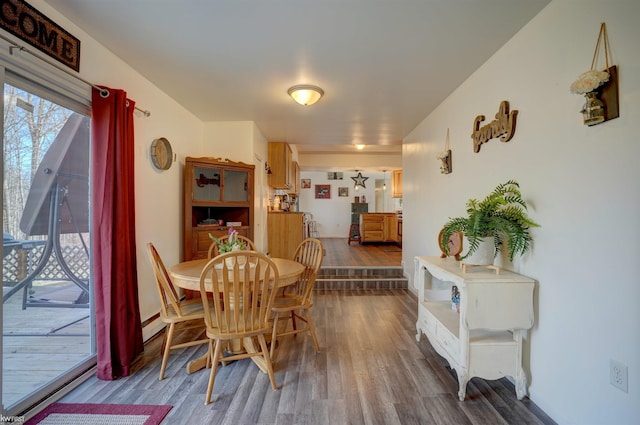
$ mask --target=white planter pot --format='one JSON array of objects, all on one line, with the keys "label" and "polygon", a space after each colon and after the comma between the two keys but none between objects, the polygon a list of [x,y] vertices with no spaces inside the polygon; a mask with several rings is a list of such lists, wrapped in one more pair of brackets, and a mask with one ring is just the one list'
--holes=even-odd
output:
[{"label": "white planter pot", "polygon": [[[462,261],[464,264],[475,265],[493,265],[495,256],[495,249],[493,237],[486,237],[481,239],[480,243],[477,250],[471,255],[463,259]],[[470,246],[468,239],[465,246]]]},{"label": "white planter pot", "polygon": [[236,260],[241,268],[243,268],[246,261],[246,257],[236,257],[234,258],[226,258],[225,261],[227,268],[231,269],[235,266]]}]

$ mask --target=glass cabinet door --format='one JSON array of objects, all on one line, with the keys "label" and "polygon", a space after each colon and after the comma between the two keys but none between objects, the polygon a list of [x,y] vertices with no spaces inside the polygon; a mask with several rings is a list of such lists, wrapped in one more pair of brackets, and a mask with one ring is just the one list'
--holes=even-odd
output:
[{"label": "glass cabinet door", "polygon": [[244,171],[228,170],[224,170],[224,200],[227,202],[248,202],[249,198],[248,176],[248,172]]},{"label": "glass cabinet door", "polygon": [[194,179],[193,186],[193,201],[221,201],[221,169],[215,168],[197,167],[197,166],[193,168],[193,173],[192,178]]}]

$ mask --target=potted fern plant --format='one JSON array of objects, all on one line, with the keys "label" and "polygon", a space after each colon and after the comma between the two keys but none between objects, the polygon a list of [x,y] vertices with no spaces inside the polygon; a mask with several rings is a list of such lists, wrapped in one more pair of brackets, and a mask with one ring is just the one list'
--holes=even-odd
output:
[{"label": "potted fern plant", "polygon": [[[470,264],[493,264],[493,260],[497,252],[501,250],[502,244],[506,241],[510,262],[516,254],[523,255],[531,247],[532,239],[529,229],[540,226],[527,216],[527,207],[519,189],[519,184],[514,180],[508,180],[507,182],[500,184],[488,195],[481,201],[472,198],[466,202],[467,216],[452,218],[445,224],[441,236],[441,246],[447,249],[449,239],[453,233],[462,231],[468,242],[468,252],[460,258]],[[471,256],[475,254],[483,241],[489,244],[489,262],[475,262]]]}]

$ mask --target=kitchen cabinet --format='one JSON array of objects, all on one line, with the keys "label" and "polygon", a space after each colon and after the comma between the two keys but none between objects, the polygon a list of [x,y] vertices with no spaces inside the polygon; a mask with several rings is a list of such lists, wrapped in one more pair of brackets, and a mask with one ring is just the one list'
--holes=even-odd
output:
[{"label": "kitchen cabinet", "polygon": [[268,142],[268,164],[271,170],[271,174],[269,176],[269,184],[272,188],[288,190],[292,189],[293,185],[293,170],[292,151],[290,146],[284,142]]},{"label": "kitchen cabinet", "polygon": [[230,224],[240,234],[253,240],[254,176],[254,165],[215,158],[197,158],[187,157],[185,161],[183,189],[183,213],[184,217],[183,232],[183,261],[206,258],[211,241],[209,234],[217,237],[227,234]]},{"label": "kitchen cabinet", "polygon": [[268,251],[271,257],[286,258],[291,259],[297,247],[304,240],[304,214],[301,212],[269,212],[267,221],[268,243]]},{"label": "kitchen cabinet", "polygon": [[297,197],[300,193],[300,169],[299,165],[297,161],[293,161],[292,164],[291,188],[288,193]]},{"label": "kitchen cabinet", "polygon": [[398,242],[398,235],[397,218],[397,214],[389,214],[384,216],[384,241],[391,242]]},{"label": "kitchen cabinet", "polygon": [[360,239],[360,243],[373,242],[397,242],[397,217],[395,213],[360,213],[360,230],[361,234]]},{"label": "kitchen cabinet", "polygon": [[[527,393],[527,377],[522,365],[523,338],[534,323],[533,296],[535,280],[506,270],[497,271],[480,267],[462,269],[459,262],[450,257],[414,257],[415,271],[414,280],[419,292],[417,331],[416,340],[424,333],[437,353],[444,357],[457,374],[459,386],[458,396],[461,402],[465,399],[467,383],[474,377],[493,380],[508,376],[514,379],[517,399],[522,400]],[[452,303],[452,289],[459,291],[459,304]]]},{"label": "kitchen cabinet", "polygon": [[402,179],[403,171],[401,170],[392,170],[392,197],[395,198],[401,198],[403,194],[402,185]]}]

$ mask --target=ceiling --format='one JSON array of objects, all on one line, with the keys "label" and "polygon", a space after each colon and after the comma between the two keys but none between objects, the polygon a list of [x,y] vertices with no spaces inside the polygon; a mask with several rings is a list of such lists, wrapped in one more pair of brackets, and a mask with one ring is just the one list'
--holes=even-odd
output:
[{"label": "ceiling", "polygon": [[[44,0],[203,121],[253,121],[269,141],[285,141],[296,146],[299,152],[343,152],[363,143],[367,152],[400,152],[402,139],[459,85],[543,8],[551,0],[267,0]],[[287,88],[297,84],[313,84],[321,87],[326,94],[316,105],[303,107],[297,104],[287,95]],[[140,104],[142,108],[153,111],[153,105]]]}]

